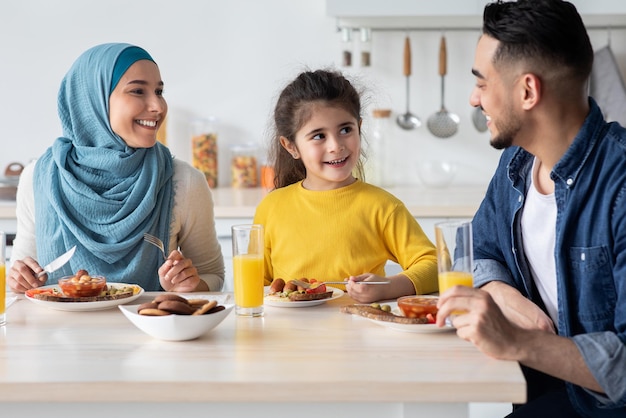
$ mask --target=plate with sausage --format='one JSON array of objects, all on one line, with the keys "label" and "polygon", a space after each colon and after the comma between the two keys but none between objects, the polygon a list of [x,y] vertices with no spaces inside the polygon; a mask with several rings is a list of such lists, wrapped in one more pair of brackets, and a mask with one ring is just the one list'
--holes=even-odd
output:
[{"label": "plate with sausage", "polygon": [[271,286],[266,286],[265,291],[264,304],[268,306],[295,308],[307,307],[319,305],[331,300],[339,298],[345,294],[343,290],[328,286],[321,282],[317,282],[312,278],[311,287],[307,289],[295,286],[289,281],[286,283],[281,279],[275,279]]}]

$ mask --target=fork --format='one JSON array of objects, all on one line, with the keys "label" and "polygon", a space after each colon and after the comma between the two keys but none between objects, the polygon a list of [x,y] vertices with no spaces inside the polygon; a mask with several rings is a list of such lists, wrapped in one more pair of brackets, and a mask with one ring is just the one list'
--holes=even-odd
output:
[{"label": "fork", "polygon": [[[389,284],[391,280],[386,280],[382,281],[361,281],[355,282],[358,284],[370,285],[374,285]],[[305,289],[310,289],[313,283],[304,282],[300,280],[296,279],[291,279],[290,281],[298,286],[300,286]],[[315,283],[316,287],[322,284],[346,284],[346,281],[327,281],[325,282],[319,282]]]},{"label": "fork", "polygon": [[160,250],[162,254],[164,259],[167,259],[164,248],[164,244],[163,244],[162,240],[155,236],[148,233],[144,233],[143,236],[144,241],[149,243],[155,246]]}]

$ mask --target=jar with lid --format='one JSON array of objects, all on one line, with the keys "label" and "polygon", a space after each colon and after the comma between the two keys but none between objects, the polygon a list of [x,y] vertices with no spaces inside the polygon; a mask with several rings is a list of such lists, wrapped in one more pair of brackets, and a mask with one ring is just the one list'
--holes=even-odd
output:
[{"label": "jar with lid", "polygon": [[199,170],[205,175],[208,184],[211,189],[217,187],[218,181],[218,156],[217,139],[218,135],[217,128],[217,119],[213,117],[203,119],[197,119],[191,122],[192,140],[191,138],[192,152],[192,165]]},{"label": "jar with lid", "polygon": [[242,145],[236,145],[231,147],[231,165],[232,187],[235,188],[249,188],[258,186],[258,165],[257,161],[258,147],[253,144],[246,144]]},{"label": "jar with lid", "polygon": [[341,32],[342,44],[342,65],[345,67],[352,67],[352,55],[353,45],[351,28],[342,28]]},{"label": "jar with lid", "polygon": [[371,183],[383,187],[390,187],[394,185],[394,175],[395,154],[392,143],[389,139],[391,132],[391,109],[374,109],[372,114],[370,134],[368,137],[367,160],[368,169],[365,174],[370,177],[365,179]]},{"label": "jar with lid", "polygon": [[260,161],[260,185],[264,192],[268,192],[274,189],[274,183],[275,175],[274,168],[273,164],[269,161],[268,157],[263,157]]},{"label": "jar with lid", "polygon": [[361,64],[361,67],[369,67],[371,64],[371,28],[361,28],[360,31]]}]

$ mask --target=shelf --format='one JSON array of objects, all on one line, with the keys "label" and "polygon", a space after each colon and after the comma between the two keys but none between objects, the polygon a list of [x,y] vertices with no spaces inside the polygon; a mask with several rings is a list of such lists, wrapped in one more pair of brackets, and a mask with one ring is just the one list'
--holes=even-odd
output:
[{"label": "shelf", "polygon": [[[482,15],[485,4],[491,2],[486,0],[440,0],[436,2],[431,0],[390,0],[385,2],[377,0],[326,0],[326,7],[327,15],[336,18],[338,30],[345,28],[369,28],[373,31],[432,31],[436,30],[457,31],[474,31],[480,29],[482,25]],[[626,2],[619,0],[573,0],[589,30],[626,29]]]}]

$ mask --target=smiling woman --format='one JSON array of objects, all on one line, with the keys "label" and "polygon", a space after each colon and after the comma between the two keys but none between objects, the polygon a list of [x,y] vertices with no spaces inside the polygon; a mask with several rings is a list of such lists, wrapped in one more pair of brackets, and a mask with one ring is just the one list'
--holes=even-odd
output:
[{"label": "smiling woman", "polygon": [[[7,282],[15,292],[22,292],[49,283],[54,284],[59,277],[84,269],[109,281],[139,284],[146,290],[189,291],[222,289],[224,274],[223,260],[214,227],[212,196],[203,175],[186,163],[174,159],[168,149],[156,140],[156,134],[167,114],[167,104],[163,96],[163,81],[158,67],[148,52],[134,45],[114,43],[95,46],[82,54],[75,62],[62,81],[57,103],[64,132],[37,161],[26,168],[20,180],[17,202],[18,229],[12,255],[13,265]],[[77,252],[68,264],[53,274],[44,275],[41,281],[35,277],[42,265],[75,244]],[[169,251],[165,262],[157,249],[144,243],[143,236],[146,232],[160,237]]]}]

